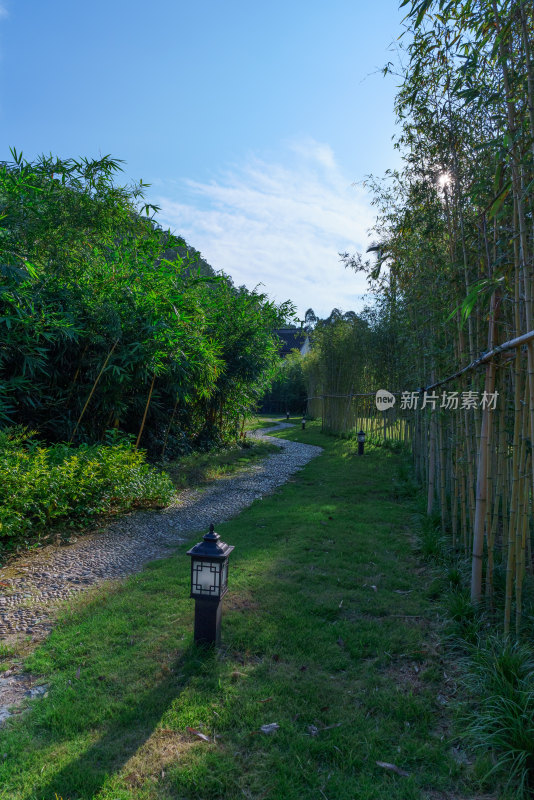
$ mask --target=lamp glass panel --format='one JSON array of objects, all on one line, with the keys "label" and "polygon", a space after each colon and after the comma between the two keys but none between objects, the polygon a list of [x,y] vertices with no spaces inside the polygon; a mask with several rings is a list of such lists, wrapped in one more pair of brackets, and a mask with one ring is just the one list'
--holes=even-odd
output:
[{"label": "lamp glass panel", "polygon": [[221,592],[222,590],[223,592],[227,585],[228,575],[228,559],[226,559],[222,567],[221,576]]},{"label": "lamp glass panel", "polygon": [[216,561],[199,560],[193,559],[192,566],[192,594],[204,597],[218,597],[220,594],[220,562]]}]

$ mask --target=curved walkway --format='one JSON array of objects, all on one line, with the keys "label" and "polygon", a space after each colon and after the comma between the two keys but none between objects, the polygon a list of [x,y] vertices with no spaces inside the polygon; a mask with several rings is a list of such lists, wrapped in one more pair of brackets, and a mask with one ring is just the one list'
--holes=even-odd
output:
[{"label": "curved walkway", "polygon": [[[44,638],[53,626],[54,613],[59,602],[105,580],[122,578],[142,569],[147,562],[170,555],[171,550],[186,540],[189,533],[206,531],[211,521],[215,524],[229,519],[288,480],[290,476],[319,454],[323,448],[285,440],[267,439],[280,447],[280,451],[228,477],[224,477],[201,489],[189,489],[178,494],[171,505],[161,511],[134,512],[111,523],[104,531],[85,535],[66,546],[49,546],[21,557],[0,570],[0,643],[30,637],[34,643]],[[20,672],[20,666],[16,666],[0,674],[0,724],[11,715],[10,709],[24,699],[43,695],[47,686],[35,686],[33,676]],[[268,432],[294,426],[286,423],[279,423],[274,426],[249,433],[251,437],[265,439]]]},{"label": "curved walkway", "polygon": [[[258,464],[247,467],[235,474],[218,480],[202,489],[189,489],[178,494],[172,504],[162,511],[135,512],[117,519],[102,532],[91,533],[66,546],[49,546],[21,557],[0,570],[0,641],[30,635],[34,639],[42,638],[52,626],[52,611],[58,602],[104,580],[121,578],[140,570],[149,561],[169,555],[171,549],[187,539],[187,534],[207,529],[211,521],[215,524],[232,518],[256,500],[273,491],[321,451],[320,447],[278,439],[268,440],[280,446],[280,452],[272,454]],[[293,426],[286,423],[279,423],[274,426],[250,433],[252,437],[263,438],[267,432]]]}]

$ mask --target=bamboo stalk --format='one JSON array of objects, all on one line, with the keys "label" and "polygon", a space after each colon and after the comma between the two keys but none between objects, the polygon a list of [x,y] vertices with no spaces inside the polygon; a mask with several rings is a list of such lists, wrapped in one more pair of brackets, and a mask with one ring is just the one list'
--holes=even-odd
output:
[{"label": "bamboo stalk", "polygon": [[515,401],[512,474],[512,492],[510,506],[510,516],[509,520],[506,574],[505,605],[504,618],[504,633],[508,635],[510,627],[512,600],[513,579],[515,572],[516,545],[515,530],[517,518],[519,471],[519,446],[521,423],[520,386],[520,354],[517,350],[515,369]]},{"label": "bamboo stalk", "polygon": [[472,445],[472,431],[469,426],[468,412],[467,408],[464,413],[466,460],[467,470],[466,474],[467,480],[467,490],[466,494],[469,525],[468,528],[468,546],[471,550],[473,542],[473,534],[476,509],[476,505],[474,487],[474,482],[473,465],[474,459]]},{"label": "bamboo stalk", "polygon": [[515,537],[515,571],[516,635],[519,635],[522,612],[522,586],[524,574],[527,512],[528,506],[528,484],[526,467],[527,458],[526,443],[529,420],[527,400],[529,387],[526,379],[524,385],[524,399],[522,408],[521,433],[521,442],[519,462],[521,473],[519,477],[518,492],[518,510]]},{"label": "bamboo stalk", "polygon": [[106,367],[120,339],[117,339],[113,345],[106,358],[97,377],[94,382],[91,390],[77,421],[68,443],[72,443],[72,442],[91,399],[95,390]]},{"label": "bamboo stalk", "polygon": [[446,467],[445,463],[444,444],[443,427],[441,414],[438,413],[437,417],[438,421],[439,456],[440,498],[441,526],[442,534],[445,534],[446,526],[446,516],[447,512],[446,501],[445,471]]},{"label": "bamboo stalk", "polygon": [[80,373],[83,360],[87,352],[89,346],[87,343],[80,357],[77,369],[73,378],[66,401],[65,400],[65,405],[68,406],[76,383]]},{"label": "bamboo stalk", "polygon": [[[471,591],[471,601],[476,604],[480,602],[482,591],[482,566],[484,539],[484,531],[487,513],[487,505],[489,452],[490,434],[492,419],[491,402],[487,401],[483,410],[479,444],[477,471],[476,505],[473,532]],[[495,386],[495,362],[492,358],[487,364],[484,390],[486,398],[494,394]],[[493,350],[495,334],[495,320],[497,304],[494,292],[491,297],[490,312],[490,320],[488,328],[488,350]]]},{"label": "bamboo stalk", "polygon": [[485,589],[486,597],[490,604],[492,603],[494,579],[494,567],[495,545],[497,537],[499,520],[499,509],[506,488],[504,484],[504,449],[502,445],[503,439],[503,434],[504,404],[501,404],[501,410],[498,418],[499,422],[498,430],[494,430],[493,435],[497,441],[496,454],[496,466],[494,472],[496,478],[492,482],[493,494],[493,498],[488,494],[488,507],[492,500],[492,507],[491,518],[487,518],[487,554],[486,585]]},{"label": "bamboo stalk", "polygon": [[432,515],[434,503],[435,485],[436,459],[435,455],[436,451],[436,434],[435,429],[434,414],[431,412],[430,423],[430,443],[428,467],[427,502],[427,515]]},{"label": "bamboo stalk", "polygon": [[163,459],[165,452],[169,435],[174,419],[178,404],[178,394],[177,392],[176,400],[174,406],[169,424],[165,436],[162,450],[160,458]]},{"label": "bamboo stalk", "polygon": [[458,519],[458,509],[459,491],[457,470],[454,471],[453,486],[451,513],[452,543],[453,551],[457,551]]},{"label": "bamboo stalk", "polygon": [[145,407],[141,425],[137,439],[135,444],[135,448],[137,451],[142,435],[150,402],[155,381],[155,374],[154,372],[147,400]]}]

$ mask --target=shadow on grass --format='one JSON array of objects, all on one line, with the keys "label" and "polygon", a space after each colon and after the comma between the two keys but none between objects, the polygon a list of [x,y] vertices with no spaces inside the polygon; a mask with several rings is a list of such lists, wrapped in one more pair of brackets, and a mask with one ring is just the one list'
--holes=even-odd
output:
[{"label": "shadow on grass", "polygon": [[24,800],[34,800],[38,798],[72,800],[92,800],[112,776],[120,772],[130,759],[140,751],[156,730],[162,718],[187,687],[191,677],[209,667],[212,675],[217,671],[216,653],[212,649],[197,647],[192,643],[171,666],[169,676],[148,691],[141,693],[137,703],[121,714],[120,719],[113,718],[98,740],[74,760],[67,764],[43,785],[34,785],[33,790],[24,796]]}]

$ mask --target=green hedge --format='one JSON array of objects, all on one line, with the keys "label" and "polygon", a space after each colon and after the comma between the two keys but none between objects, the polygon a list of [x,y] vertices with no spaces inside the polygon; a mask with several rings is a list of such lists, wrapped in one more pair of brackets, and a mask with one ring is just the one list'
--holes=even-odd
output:
[{"label": "green hedge", "polygon": [[11,543],[28,542],[39,537],[52,526],[74,527],[106,512],[126,510],[137,505],[166,505],[172,496],[173,486],[168,476],[147,464],[143,451],[135,451],[128,440],[115,438],[106,444],[71,446],[64,443],[46,447],[29,433],[13,430],[0,433],[0,547],[4,549]]}]

